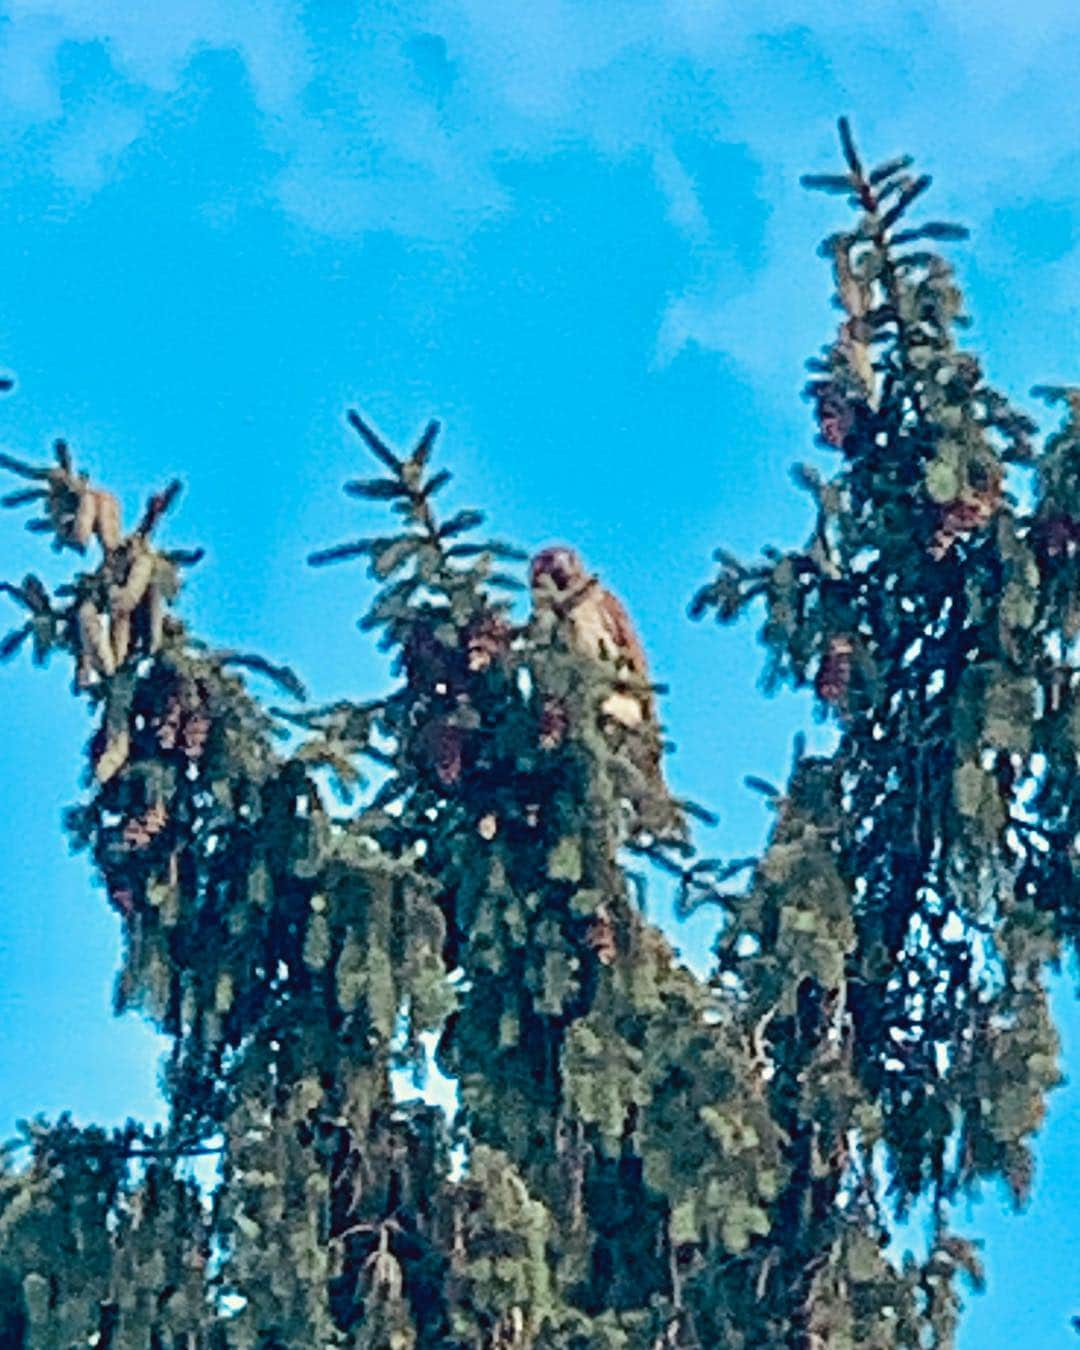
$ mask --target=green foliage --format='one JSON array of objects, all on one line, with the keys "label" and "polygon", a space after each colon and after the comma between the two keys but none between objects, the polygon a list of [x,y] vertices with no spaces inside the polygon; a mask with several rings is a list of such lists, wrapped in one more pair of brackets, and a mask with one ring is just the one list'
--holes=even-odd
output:
[{"label": "green foliage", "polygon": [[[988,1176],[1002,1176],[1021,1201],[1032,1178],[1029,1139],[1042,1121],[1045,1093],[1057,1080],[1057,1042],[1046,1009],[1045,972],[1077,934],[1074,867],[1076,749],[1069,733],[1076,577],[1071,575],[1076,395],[1054,390],[1071,418],[1041,453],[1030,442],[1035,426],[985,383],[976,358],[955,344],[961,301],[947,263],[909,243],[962,237],[938,223],[901,231],[893,228],[929,181],[886,169],[868,176],[853,162],[846,183],[861,218],[829,244],[844,322],[809,384],[823,443],[843,456],[832,478],[807,477],[818,515],[808,546],[747,567],[724,553],[720,575],[696,597],[695,611],[727,622],[763,598],[770,680],[812,686],[839,730],[837,753],[813,771],[818,782],[807,799],[809,764],[799,764],[770,846],[746,895],[734,898],[719,951],[725,976],[762,1002],[793,1158],[803,1150],[809,1191],[885,1167],[900,1212],[926,1195],[944,1235],[948,1203]],[[950,1291],[958,1238],[943,1236],[918,1278],[921,1317],[939,1345],[951,1343],[956,1298]],[[1028,510],[1006,491],[1013,464],[1035,464],[1036,494]],[[814,1162],[824,1129],[832,1157]]]},{"label": "green foliage", "polygon": [[[954,339],[963,306],[948,265],[927,246],[964,237],[958,226],[909,221],[930,182],[904,158],[866,171],[843,123],[844,172],[805,180],[851,201],[858,220],[822,246],[835,270],[841,332],[810,367],[821,442],[842,456],[836,473],[797,469],[815,516],[807,546],[747,565],[727,553],[691,608],[728,622],[760,600],[770,683],[812,686],[839,734],[831,757],[797,757],[783,790],[752,780],[777,813],[763,856],[726,863],[694,857],[630,735],[617,740],[601,716],[612,673],[571,648],[551,613],[515,614],[517,549],[475,537],[482,513],[435,509],[451,475],[431,467],[439,427],[431,422],[409,454],[398,454],[355,412],[348,419],[380,469],[345,488],[366,509],[390,512],[392,529],[316,552],[312,564],[364,561],[376,592],[361,624],[392,657],[393,686],[379,699],[311,707],[287,666],[197,642],[176,613],[183,569],[200,556],[153,542],[178,485],[154,495],[133,532],[60,442],[48,467],[1,458],[25,483],[3,505],[41,510],[30,526],[89,564],[53,595],[33,576],[2,588],[23,612],[0,654],[66,658],[96,720],[84,798],[67,817],[73,842],[89,852],[124,931],[116,1008],[143,1012],[172,1041],[164,1073],[170,1123],[156,1132],[30,1125],[0,1171],[0,1323],[12,1345],[361,1350],[659,1350],[663,1347],[948,1347],[960,1309],[959,1280],[982,1282],[974,1247],[949,1229],[950,1206],[984,1179],[1004,1178],[1019,1201],[1031,1185],[1030,1143],[1059,1070],[1044,973],[1077,936],[1080,704],[1072,647],[1080,628],[1080,394],[1048,390],[1068,414],[1045,448]],[[684,909],[715,901],[722,915],[712,979],[695,977],[641,912],[627,848],[675,876]],[[429,1045],[461,1096],[455,1120],[395,1090],[395,1072],[423,1077]],[[931,1216],[925,1260],[890,1258],[891,1217],[925,1203]],[[1007,490],[1011,465],[1033,466],[1034,503],[1023,510]],[[263,706],[250,682],[268,679],[294,706]],[[215,1155],[219,1179],[200,1189],[189,1160]]]},{"label": "green foliage", "polygon": [[39,1122],[24,1126],[19,1151],[28,1150],[30,1160],[18,1167],[13,1157],[0,1176],[0,1250],[7,1270],[18,1272],[29,1345],[46,1347],[105,1342],[124,1349],[145,1346],[153,1336],[161,1343],[198,1334],[208,1321],[206,1276],[211,1252],[209,1216],[194,1184],[177,1170],[177,1156],[159,1136],[144,1136],[132,1125],[109,1136],[97,1129],[78,1130],[64,1117],[51,1128]]}]

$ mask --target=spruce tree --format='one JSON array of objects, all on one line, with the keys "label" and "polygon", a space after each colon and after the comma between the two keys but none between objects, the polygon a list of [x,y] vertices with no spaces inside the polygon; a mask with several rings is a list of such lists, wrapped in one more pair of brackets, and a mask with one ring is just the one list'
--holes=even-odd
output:
[{"label": "spruce tree", "polygon": [[[844,126],[845,172],[809,180],[854,202],[857,222],[827,243],[844,318],[810,385],[822,439],[842,457],[831,479],[803,469],[816,520],[808,546],[747,566],[728,556],[693,608],[728,620],[763,599],[771,680],[812,687],[838,727],[832,756],[798,755],[762,858],[724,866],[641,824],[671,817],[636,767],[634,737],[614,739],[600,712],[616,673],[577,652],[559,625],[515,608],[520,553],[478,536],[480,512],[439,510],[450,475],[434,465],[436,423],[400,455],[355,412],[349,420],[378,470],[346,491],[392,519],[385,532],[321,551],[312,563],[362,561],[378,588],[362,625],[392,657],[393,685],[383,697],[312,708],[291,670],[200,642],[179,617],[181,575],[200,555],[158,543],[177,485],[155,494],[133,530],[61,443],[48,466],[3,459],[27,484],[3,499],[87,567],[52,595],[35,576],[5,588],[26,616],[2,647],[66,660],[95,717],[84,800],[69,813],[71,838],[88,852],[125,937],[116,1009],[140,1011],[168,1037],[166,1127],[107,1130],[31,1121],[0,1169],[0,1322],[10,1342],[33,1350],[351,1346],[368,1350],[550,1350],[951,1345],[961,1276],[981,1278],[974,1246],[950,1229],[950,1204],[985,1177],[1003,1176],[1021,1200],[1031,1182],[1029,1143],[1058,1070],[1044,972],[1076,934],[1075,674],[1080,398],[1060,390],[1071,419],[1044,447],[955,342],[960,297],[935,244],[961,232],[907,215],[928,184],[902,160],[865,172]],[[647,863],[675,877],[684,908],[716,902],[722,911],[713,977],[693,975],[640,910],[637,871]],[[456,1119],[394,1087],[404,1071],[422,1078],[430,1045],[460,1094]],[[923,1203],[932,1217],[926,1255],[893,1259],[894,1218]],[[1011,466],[1034,466],[1027,507],[1009,495]],[[198,1182],[192,1160],[216,1158],[217,1183]],[[276,683],[287,707],[255,694],[252,681]]]},{"label": "spruce tree", "polygon": [[[746,894],[731,898],[718,952],[720,969],[767,1019],[775,1118],[789,1142],[777,1261],[787,1264],[777,1325],[805,1327],[807,1343],[843,1344],[861,1308],[883,1306],[884,1267],[866,1238],[877,1224],[885,1238],[884,1200],[901,1216],[921,1200],[931,1212],[930,1258],[904,1272],[936,1345],[949,1345],[956,1316],[953,1270],[981,1279],[974,1247],[949,1231],[949,1204],[987,1178],[1002,1177],[1020,1203],[1032,1184],[1030,1137],[1043,1119],[1045,1095],[1058,1079],[1057,1042],[1047,1007],[1046,975],[1076,936],[1076,480],[1079,398],[1072,390],[1036,390],[1067,406],[1067,424],[1040,449],[1031,442],[1036,426],[987,383],[977,358],[956,341],[965,320],[953,273],[933,244],[965,237],[953,224],[911,221],[911,210],[931,183],[904,158],[865,171],[843,121],[844,173],[808,176],[805,184],[847,198],[857,218],[822,246],[834,269],[841,330],[816,361],[807,392],[816,409],[821,444],[840,456],[837,472],[796,471],[814,502],[814,530],[802,550],[771,550],[757,567],[720,553],[721,570],[693,608],[728,622],[758,600],[764,603],[768,683],[810,687],[839,732],[833,756],[800,761],[780,806],[773,841]],[[855,1334],[854,1344],[918,1344],[913,1330]]]}]

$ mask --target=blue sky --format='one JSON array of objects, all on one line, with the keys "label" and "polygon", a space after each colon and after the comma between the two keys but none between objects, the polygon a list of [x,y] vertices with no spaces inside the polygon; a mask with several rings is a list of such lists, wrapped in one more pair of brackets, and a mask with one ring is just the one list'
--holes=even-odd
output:
[{"label": "blue sky", "polygon": [[[757,848],[769,821],[742,776],[783,777],[807,704],[789,695],[763,700],[754,633],[691,625],[684,608],[719,542],[742,552],[803,537],[807,508],[786,474],[792,461],[815,457],[801,368],[834,324],[816,242],[837,224],[837,206],[800,191],[799,172],[835,167],[835,116],[848,111],[871,158],[911,150],[935,174],[934,215],[965,219],[974,239],[954,252],[992,378],[1023,403],[1032,383],[1078,379],[1080,163],[1073,92],[1080,13],[1073,0],[926,0],[910,3],[528,0],[423,0],[407,5],[174,0],[163,23],[151,7],[92,0],[19,0],[0,5],[0,358],[19,374],[19,393],[3,405],[5,448],[41,455],[57,433],[123,493],[129,519],[149,490],[176,473],[189,485],[170,538],[210,549],[187,594],[187,612],[205,635],[295,663],[319,698],[381,689],[385,666],[352,625],[369,592],[359,572],[311,573],[302,564],[308,550],[364,531],[371,521],[338,491],[360,460],[342,413],[357,404],[393,439],[408,440],[432,413],[444,420],[443,457],[457,475],[458,502],[488,506],[496,531],[532,547],[556,537],[574,541],[632,608],[663,681],[677,787],[722,812],[703,845],[730,856]],[[75,798],[87,722],[59,668],[41,674],[18,664],[0,676],[0,851],[0,1124],[39,1109],[103,1121],[156,1113],[156,1039],[135,1020],[109,1018],[118,923],[61,837],[60,809]],[[1067,1318],[1080,1309],[1074,1210],[1080,1153],[1079,1090],[1065,1086],[1052,1099],[1033,1204],[1015,1219],[992,1194],[966,1218],[987,1240],[990,1292],[973,1301],[961,1341],[966,1350],[1075,1345]],[[2,574],[61,573],[11,517],[2,522]],[[1069,1064],[1080,1067],[1080,1020],[1070,981],[1057,999]],[[696,962],[706,954],[714,920],[702,915],[675,938]]]}]

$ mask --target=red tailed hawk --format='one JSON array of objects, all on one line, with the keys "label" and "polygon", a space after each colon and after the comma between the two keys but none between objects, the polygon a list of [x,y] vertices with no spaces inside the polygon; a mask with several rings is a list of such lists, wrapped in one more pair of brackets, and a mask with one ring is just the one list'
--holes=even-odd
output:
[{"label": "red tailed hawk", "polygon": [[564,632],[573,651],[611,667],[614,687],[600,706],[605,717],[634,733],[632,758],[665,808],[659,816],[649,811],[655,820],[673,823],[672,802],[663,781],[661,766],[662,741],[644,648],[622,603],[589,572],[575,550],[563,545],[544,548],[531,561],[530,578],[534,615],[554,614],[557,624]]},{"label": "red tailed hawk", "polygon": [[624,726],[635,727],[656,719],[645,653],[626,611],[620,601],[587,571],[580,556],[570,547],[558,546],[543,549],[532,560],[530,575],[534,611],[553,610],[560,621],[565,622],[571,646],[579,653],[610,664],[619,672],[629,675],[633,692],[616,690],[604,702],[603,711]]}]

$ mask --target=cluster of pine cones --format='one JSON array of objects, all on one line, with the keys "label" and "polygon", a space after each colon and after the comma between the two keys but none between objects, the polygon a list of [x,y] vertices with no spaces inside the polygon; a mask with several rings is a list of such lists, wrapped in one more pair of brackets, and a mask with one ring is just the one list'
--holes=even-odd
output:
[{"label": "cluster of pine cones", "polygon": [[[461,634],[461,645],[456,650],[441,643],[426,625],[416,625],[404,645],[404,662],[410,687],[421,696],[437,695],[440,700],[456,700],[459,705],[468,703],[467,674],[483,674],[509,649],[513,629],[500,614],[488,611],[475,618]],[[419,731],[418,748],[423,762],[431,768],[442,787],[452,787],[459,783],[463,772],[467,731],[442,712],[437,712]]]},{"label": "cluster of pine cones", "polygon": [[988,473],[986,484],[981,487],[969,487],[962,495],[940,507],[938,525],[930,544],[929,554],[936,562],[945,558],[956,542],[983,529],[990,523],[1001,507],[1003,491],[1000,472]]},{"label": "cluster of pine cones", "polygon": [[202,758],[212,723],[196,693],[192,696],[186,697],[175,694],[170,697],[165,712],[155,723],[156,736],[160,746],[164,751],[180,750],[191,762]]},{"label": "cluster of pine cones", "polygon": [[129,849],[140,850],[147,848],[164,828],[168,820],[168,812],[164,802],[159,800],[153,804],[141,815],[130,818],[125,825],[123,832],[124,843]]}]

